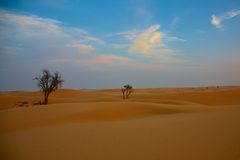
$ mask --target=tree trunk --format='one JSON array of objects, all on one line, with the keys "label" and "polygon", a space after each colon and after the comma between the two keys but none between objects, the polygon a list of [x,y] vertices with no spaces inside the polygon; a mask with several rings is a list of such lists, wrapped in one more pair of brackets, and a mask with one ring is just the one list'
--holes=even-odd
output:
[{"label": "tree trunk", "polygon": [[123,99],[125,99],[125,91],[126,90],[122,89]]},{"label": "tree trunk", "polygon": [[44,103],[45,105],[48,104],[48,97],[44,97]]},{"label": "tree trunk", "polygon": [[48,104],[48,97],[49,95],[46,91],[44,94],[44,103],[45,105]]},{"label": "tree trunk", "polygon": [[126,94],[126,99],[129,99],[129,97],[132,91],[131,89],[127,89]]}]

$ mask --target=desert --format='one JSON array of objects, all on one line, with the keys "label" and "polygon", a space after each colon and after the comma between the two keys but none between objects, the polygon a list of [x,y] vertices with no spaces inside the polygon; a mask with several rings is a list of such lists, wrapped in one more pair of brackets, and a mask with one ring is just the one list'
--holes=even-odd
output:
[{"label": "desert", "polygon": [[240,0],[139,0],[0,0],[0,154],[0,160],[240,160],[240,29]]},{"label": "desert", "polygon": [[[18,160],[43,159],[100,159],[104,160],[109,159],[147,159],[151,160],[156,159],[200,159],[224,159],[240,159],[240,87],[200,87],[198,88],[161,88],[135,89],[131,96],[126,100],[122,100],[121,89],[89,90],[79,90],[61,89],[49,96],[49,105],[38,105],[33,103],[39,101],[42,97],[42,93],[37,91],[33,92],[1,92],[0,97],[1,106],[0,115],[0,135],[1,159],[8,160],[14,159]],[[18,101],[25,101],[28,105],[18,106]]]}]

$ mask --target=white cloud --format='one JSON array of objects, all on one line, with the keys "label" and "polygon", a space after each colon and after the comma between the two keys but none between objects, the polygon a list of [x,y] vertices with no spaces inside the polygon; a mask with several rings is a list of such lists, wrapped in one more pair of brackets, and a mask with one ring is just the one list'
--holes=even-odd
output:
[{"label": "white cloud", "polygon": [[45,52],[49,53],[56,52],[68,52],[66,46],[71,46],[76,48],[81,51],[88,52],[94,50],[96,46],[104,44],[104,41],[91,35],[86,31],[80,28],[75,28],[66,26],[61,22],[57,20],[46,18],[39,17],[34,15],[27,15],[19,14],[5,10],[0,10],[0,35],[1,45],[7,46],[6,41],[13,41],[24,45],[25,49],[29,50],[31,48],[40,52]]},{"label": "white cloud", "polygon": [[0,15],[1,29],[3,29],[1,33],[3,34],[5,30],[5,34],[8,34],[8,36],[14,36],[9,34],[11,33],[10,30],[12,29],[16,31],[21,32],[22,36],[23,34],[27,37],[36,36],[44,36],[51,33],[51,35],[55,35],[63,33],[62,32],[61,27],[60,29],[61,22],[56,20],[45,18],[38,17],[33,15],[20,15],[10,12],[4,10],[0,10]]},{"label": "white cloud", "polygon": [[179,38],[175,36],[168,36],[167,38],[166,36],[166,41],[171,42],[186,42],[186,40],[181,38]]},{"label": "white cloud", "polygon": [[211,23],[218,28],[222,27],[221,26],[221,20],[217,17],[214,15],[212,15]]},{"label": "white cloud", "polygon": [[138,35],[133,39],[133,43],[131,47],[130,45],[129,52],[138,53],[144,54],[147,55],[152,53],[153,49],[163,46],[163,43],[162,45],[161,41],[163,37],[164,36],[162,32],[157,31],[160,27],[160,25],[155,25],[151,26],[147,29]]},{"label": "white cloud", "polygon": [[229,19],[234,17],[240,15],[240,9],[236,9],[232,10],[228,12],[224,15],[225,17],[225,19]]},{"label": "white cloud", "polygon": [[96,49],[93,47],[94,46],[83,44],[73,44],[69,46],[75,48],[81,52],[90,52]]},{"label": "white cloud", "polygon": [[134,40],[138,34],[142,32],[143,31],[136,30],[138,29],[133,29],[133,30],[122,32],[115,33],[110,35],[111,36],[121,36],[129,40]]},{"label": "white cloud", "polygon": [[[113,35],[114,37],[107,46],[105,41],[92,35],[83,29],[66,26],[61,22],[57,20],[39,17],[34,15],[17,14],[17,13],[4,10],[0,10],[0,48],[6,47],[3,51],[9,53],[15,52],[23,54],[34,59],[38,59],[35,57],[43,57],[46,63],[53,63],[53,65],[57,65],[57,63],[64,64],[80,65],[98,69],[102,67],[111,69],[111,67],[129,69],[129,68],[141,70],[145,68],[151,70],[164,68],[160,62],[175,63],[179,63],[178,59],[172,56],[174,50],[169,47],[166,47],[164,43],[167,42],[167,38],[173,41],[181,41],[168,36],[161,31],[159,31],[161,25],[153,25],[144,30],[140,30],[134,29],[129,31],[117,33]],[[104,45],[104,50],[113,49],[121,49],[122,55],[126,55],[125,57],[112,54],[101,54],[101,50]],[[14,46],[10,46],[7,42],[11,42]],[[75,54],[78,53],[88,53],[93,52],[90,54]],[[114,43],[119,42],[119,36],[122,43]],[[131,52],[131,54],[127,55],[126,54]],[[15,49],[9,49],[10,47]]]},{"label": "white cloud", "polygon": [[162,33],[158,32],[155,32],[152,36],[151,38],[150,36],[149,42],[153,44],[158,42],[162,37],[163,36]]},{"label": "white cloud", "polygon": [[94,42],[99,44],[103,44],[106,43],[102,40],[98,38],[87,35],[85,36],[83,36],[81,41],[84,42]]},{"label": "white cloud", "polygon": [[146,29],[142,30],[139,30],[135,29],[123,32],[116,33],[111,35],[112,36],[117,36],[125,38],[129,42],[123,41],[121,38],[120,43],[115,43],[111,46],[116,49],[124,49],[126,48],[128,53],[132,55],[137,55],[142,58],[150,58],[152,62],[156,62],[158,59],[158,63],[164,62],[171,63],[179,63],[184,61],[174,57],[172,56],[176,56],[175,52],[176,51],[167,45],[172,42],[186,42],[186,40],[179,38],[175,36],[171,36],[161,31],[160,30],[160,26],[161,25],[157,24],[151,26]]},{"label": "white cloud", "polygon": [[175,36],[169,36],[161,31],[159,31],[160,27],[159,23],[158,25],[153,25],[148,28],[147,29],[140,32],[135,32],[133,37],[136,37],[132,39],[130,39],[131,44],[129,48],[128,49],[129,53],[131,53],[140,54],[145,56],[152,57],[153,62],[154,61],[158,60],[160,62],[175,63],[179,63],[184,61],[174,57],[175,50],[166,45],[166,43],[173,42],[185,42],[186,40],[179,38]]},{"label": "white cloud", "polygon": [[227,12],[221,14],[217,16],[213,14],[211,17],[211,24],[212,24],[217,28],[222,28],[222,22],[237,16],[240,15],[240,9],[233,9],[235,10],[231,10]]}]

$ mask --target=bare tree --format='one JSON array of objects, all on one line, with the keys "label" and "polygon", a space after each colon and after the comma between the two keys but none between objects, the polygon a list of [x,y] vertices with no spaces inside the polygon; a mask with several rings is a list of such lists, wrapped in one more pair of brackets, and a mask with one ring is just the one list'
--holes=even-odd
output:
[{"label": "bare tree", "polygon": [[38,76],[40,77],[35,77],[34,80],[36,80],[39,87],[43,93],[44,95],[44,104],[48,104],[48,98],[51,93],[56,90],[60,87],[62,86],[63,80],[61,79],[61,75],[57,72],[56,72],[53,74],[50,73],[49,70],[45,69],[42,71],[42,75]]},{"label": "bare tree", "polygon": [[123,99],[128,99],[130,94],[133,92],[133,87],[131,85],[127,84],[128,85],[124,85],[122,89]]}]

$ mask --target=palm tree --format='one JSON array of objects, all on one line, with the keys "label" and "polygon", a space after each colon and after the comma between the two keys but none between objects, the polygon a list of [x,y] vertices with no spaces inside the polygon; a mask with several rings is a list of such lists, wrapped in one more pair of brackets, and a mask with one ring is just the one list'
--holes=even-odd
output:
[{"label": "palm tree", "polygon": [[40,88],[44,95],[44,104],[48,104],[48,98],[51,93],[56,90],[60,87],[62,86],[63,80],[61,79],[61,75],[57,72],[56,72],[53,74],[50,73],[49,70],[45,69],[42,71],[42,75],[38,76],[40,77],[35,77],[34,80],[37,80],[38,83],[37,84],[39,88]]},{"label": "palm tree", "polygon": [[124,85],[122,89],[123,99],[128,99],[130,94],[133,92],[133,87],[131,85],[127,84],[128,85]]}]

